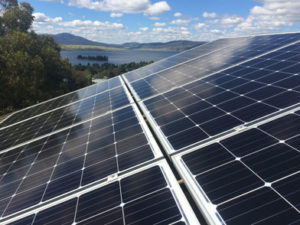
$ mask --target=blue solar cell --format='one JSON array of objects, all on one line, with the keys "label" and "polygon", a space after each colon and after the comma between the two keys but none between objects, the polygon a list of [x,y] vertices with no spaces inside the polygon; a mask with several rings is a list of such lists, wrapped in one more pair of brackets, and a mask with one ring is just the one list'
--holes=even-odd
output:
[{"label": "blue solar cell", "polygon": [[193,174],[198,174],[211,169],[221,164],[234,160],[234,157],[223,147],[219,144],[216,144],[218,143],[202,148],[201,151],[195,151],[189,154],[183,156],[182,158],[184,161],[188,166],[190,170]]},{"label": "blue solar cell", "polygon": [[187,146],[202,140],[206,139],[208,136],[207,134],[202,131],[198,128],[194,127],[195,128],[188,129],[184,131],[178,133],[172,136],[168,137],[168,139],[172,145],[174,149],[179,149]]},{"label": "blue solar cell", "polygon": [[[145,197],[143,197],[133,202],[126,204],[124,208],[125,220],[126,224],[141,224],[150,225],[155,224],[161,222],[168,224],[176,221],[181,220],[182,216],[179,211],[173,198],[169,190],[165,189],[165,190],[160,191]],[[142,209],[146,205],[149,207],[146,209]],[[164,199],[164,201],[161,200]]]},{"label": "blue solar cell", "polygon": [[15,222],[10,223],[10,225],[31,225],[33,221],[34,217],[34,215],[30,215],[32,216],[29,216]]},{"label": "blue solar cell", "polygon": [[300,159],[300,154],[299,152],[284,144],[278,144],[267,148],[257,153],[244,158],[242,160],[245,164],[249,166],[252,170],[266,181],[269,182],[273,182],[273,181],[293,173],[299,171],[300,167],[299,161]]},{"label": "blue solar cell", "polygon": [[275,192],[268,188],[263,188],[256,191],[231,201],[222,205],[218,207],[218,211],[224,220],[228,225],[235,225],[244,224],[247,220],[247,223],[252,224],[297,224],[300,220],[300,216],[298,212],[294,209],[278,195]]},{"label": "blue solar cell", "polygon": [[[239,224],[243,223],[250,224],[280,224],[284,221],[288,221],[295,224],[300,221],[300,215],[297,211],[300,206],[300,202],[298,197],[299,175],[300,166],[299,139],[300,130],[298,121],[300,117],[297,113],[291,113],[251,129],[246,130],[217,141],[217,140],[205,147],[199,148],[190,152],[183,152],[176,156],[175,154],[175,165],[179,166],[180,171],[184,171],[184,179],[187,179],[188,186],[195,197],[206,211],[211,202],[217,206],[216,211],[212,210],[208,210],[206,216],[210,218],[220,219],[224,220],[226,224]],[[196,186],[189,186],[193,182]],[[279,195],[272,190],[278,191]],[[221,215],[216,217],[217,214]]]},{"label": "blue solar cell", "polygon": [[293,175],[284,179],[273,184],[272,187],[277,191],[285,198],[294,206],[299,210],[300,210],[300,201],[299,197],[300,183],[300,173]]},{"label": "blue solar cell", "polygon": [[298,115],[294,114],[290,114],[288,115],[270,122],[266,124],[261,125],[259,128],[275,137],[280,140],[283,140],[288,139],[295,136],[299,134],[300,128],[300,118]]},{"label": "blue solar cell", "polygon": [[153,166],[147,169],[141,170],[132,174],[99,186],[90,190],[86,190],[78,195],[78,197],[74,197],[61,203],[55,203],[47,208],[42,210],[38,210],[37,214],[30,215],[22,219],[13,222],[12,224],[19,224],[29,221],[29,224],[120,224],[151,224],[155,223],[160,224],[198,224],[195,217],[190,212],[186,214],[189,205],[186,203],[182,206],[184,196],[179,192],[173,180],[171,183],[169,179],[172,174],[166,174],[165,166]]},{"label": "blue solar cell", "polygon": [[[79,197],[77,212],[76,217],[76,221],[80,221],[88,218],[92,216],[106,211],[110,209],[118,206],[121,204],[120,191],[119,185],[118,181],[108,185],[100,189],[98,189],[83,195]],[[91,204],[91,199],[93,202],[93,204]]]},{"label": "blue solar cell", "polygon": [[72,224],[74,220],[76,205],[77,200],[76,199],[72,199],[68,201],[40,212],[35,216],[34,223],[32,224],[54,224],[52,225],[59,224]]},{"label": "blue solar cell", "polygon": [[43,203],[73,191],[79,190],[81,187],[105,178],[110,175],[123,172],[155,158],[153,146],[148,141],[141,126],[140,121],[131,106],[115,111],[109,112],[108,114],[86,122],[63,131],[49,136],[37,141],[33,142],[0,155],[0,159],[3,164],[0,179],[0,200],[3,205],[3,209],[0,208],[0,213],[6,216],[24,209],[32,207],[41,202]]},{"label": "blue solar cell", "polygon": [[226,139],[220,142],[220,143],[228,149],[234,154],[239,157],[241,157],[265,148],[274,144],[278,143],[278,140],[277,140],[263,132],[257,129],[252,129],[245,132],[236,135]]},{"label": "blue solar cell", "polygon": [[196,180],[198,181],[202,188],[208,196],[211,202],[215,204],[218,204],[234,197],[252,190],[264,184],[261,180],[248,169],[239,162],[233,162],[221,166],[196,176]]}]

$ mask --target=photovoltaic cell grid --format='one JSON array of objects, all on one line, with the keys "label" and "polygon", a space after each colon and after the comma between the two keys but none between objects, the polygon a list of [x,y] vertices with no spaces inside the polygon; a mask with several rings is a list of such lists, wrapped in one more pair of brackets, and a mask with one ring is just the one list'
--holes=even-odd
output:
[{"label": "photovoltaic cell grid", "polygon": [[130,102],[123,86],[121,86],[107,91],[67,106],[25,121],[2,129],[0,133],[0,151],[8,148],[47,134],[84,121],[93,117],[93,116],[97,116],[124,106],[130,104]]},{"label": "photovoltaic cell grid", "polygon": [[131,106],[112,112],[84,123],[42,139],[12,150],[0,155],[0,170],[1,174],[0,181],[0,215],[4,217],[22,210],[47,201],[94,182],[103,179],[112,174],[119,173],[161,156],[157,146],[149,141],[145,133],[145,125],[141,125],[132,106]]},{"label": "photovoltaic cell grid", "polygon": [[223,44],[227,47],[221,49],[221,50],[207,54],[194,60],[188,62],[152,75],[130,83],[131,88],[137,100],[141,99],[142,100],[169,90],[193,81],[236,64],[268,52],[275,49],[300,40],[300,34],[288,34],[284,35],[264,36],[249,38],[226,39]]},{"label": "photovoltaic cell grid", "polygon": [[248,124],[256,120],[300,103],[300,60],[300,44],[298,43],[223,71],[154,97],[143,102],[149,112],[149,116],[153,118],[158,126],[160,131],[170,145],[170,151],[178,150],[220,134],[238,126]]},{"label": "photovoltaic cell grid", "polygon": [[45,102],[39,104],[32,107],[26,108],[15,113],[14,113],[0,124],[0,128],[10,125],[29,118],[46,112],[66,105],[83,99],[100,93],[116,87],[121,86],[120,78],[116,77],[95,85],[90,86],[68,94],[61,96]]},{"label": "photovoltaic cell grid", "polygon": [[82,194],[78,197],[73,198],[57,205],[13,222],[9,224],[15,225],[20,224],[24,225],[37,224],[80,224],[141,224],[145,225],[149,224],[172,224],[176,225],[193,224],[199,224],[192,214],[186,214],[190,209],[188,204],[178,206],[184,202],[178,202],[178,198],[182,198],[183,193],[178,188],[178,184],[175,182],[172,174],[166,172],[166,165],[162,164],[153,166],[137,173],[127,176],[91,191]]},{"label": "photovoltaic cell grid", "polygon": [[[188,185],[202,206],[208,215],[205,215],[217,224],[222,224],[223,220],[227,225],[250,224],[300,224],[300,201],[299,197],[300,179],[300,111],[298,111],[246,131],[214,143],[207,146],[183,155],[179,156],[175,159],[175,164],[180,165],[180,171],[184,171],[183,176],[192,185]],[[221,216],[222,220],[215,214],[216,212]]]},{"label": "photovoltaic cell grid", "polygon": [[[0,126],[0,145],[3,151],[0,155],[0,223],[22,218],[14,224],[43,224],[47,222],[73,224],[102,224],[106,223],[147,224],[195,224],[196,219],[182,193],[177,197],[175,188],[166,180],[171,177],[176,184],[171,170],[165,171],[167,165],[154,169],[155,162],[162,156],[135,105],[131,106],[124,86],[118,88],[119,77],[113,89],[100,91],[92,87],[80,90],[80,101],[62,96],[62,103],[49,101],[23,111],[29,113],[18,121],[14,121],[6,128]],[[286,34],[248,38],[226,39],[216,41],[175,56],[126,75],[126,79],[136,100],[145,99],[139,103],[159,138],[171,145],[171,150],[191,147],[230,132],[239,125],[252,125],[259,120],[276,112],[284,112],[299,105],[299,66],[300,44],[290,44],[300,39],[300,34]],[[208,221],[230,224],[256,223],[261,224],[296,224],[300,222],[298,191],[299,187],[300,110],[286,116],[238,134],[195,151],[188,151],[173,155],[172,159],[194,197],[208,217]],[[184,215],[187,207],[190,215]],[[253,60],[237,65],[252,58]]]}]

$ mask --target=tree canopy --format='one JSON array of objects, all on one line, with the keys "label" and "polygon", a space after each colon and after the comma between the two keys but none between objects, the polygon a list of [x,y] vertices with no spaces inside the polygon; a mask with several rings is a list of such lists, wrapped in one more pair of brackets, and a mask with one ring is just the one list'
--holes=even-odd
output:
[{"label": "tree canopy", "polygon": [[34,19],[32,15],[33,9],[29,4],[24,2],[20,3],[16,0],[0,0],[1,11],[0,16],[0,110],[0,114],[30,105],[38,102],[85,86],[92,82],[86,72],[77,71],[73,69],[69,61],[60,57],[60,48],[50,36],[41,36],[36,34],[32,31],[28,32]]},{"label": "tree canopy", "polygon": [[0,32],[1,36],[9,32],[14,31],[27,32],[28,30],[31,26],[33,22],[34,18],[32,14],[33,13],[33,9],[29,3],[23,2],[19,4],[17,0],[0,0],[1,9],[1,13],[2,15],[0,21],[1,28]]}]

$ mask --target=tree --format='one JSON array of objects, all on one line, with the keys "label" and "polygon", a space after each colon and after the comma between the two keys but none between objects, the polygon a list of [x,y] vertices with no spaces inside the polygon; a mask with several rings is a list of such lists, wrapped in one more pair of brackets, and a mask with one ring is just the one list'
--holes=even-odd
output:
[{"label": "tree", "polygon": [[29,3],[23,2],[22,1],[19,5],[17,0],[0,0],[0,4],[2,7],[1,11],[3,15],[2,16],[0,22],[0,34],[3,35],[9,32],[14,31],[27,32],[31,26],[34,19],[32,15],[33,11],[33,9]]},{"label": "tree", "polygon": [[48,36],[41,36],[36,34],[32,31],[28,33],[33,20],[32,14],[33,10],[30,4],[24,2],[19,4],[17,0],[0,0],[1,11],[0,18],[0,114],[5,112],[24,107],[35,103],[85,86],[91,83],[90,77],[85,71],[75,71],[72,67],[69,61],[60,57],[60,48],[55,42],[53,38]]}]

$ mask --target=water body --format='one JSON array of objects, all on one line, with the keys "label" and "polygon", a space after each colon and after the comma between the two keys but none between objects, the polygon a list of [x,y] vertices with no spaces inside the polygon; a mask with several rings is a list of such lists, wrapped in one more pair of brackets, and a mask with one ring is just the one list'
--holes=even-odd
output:
[{"label": "water body", "polygon": [[73,66],[80,63],[84,65],[96,63],[100,64],[107,63],[103,61],[86,60],[82,60],[78,59],[77,58],[78,55],[87,56],[97,56],[99,55],[108,57],[108,63],[117,64],[123,64],[133,62],[148,61],[146,62],[153,61],[157,61],[175,54],[179,52],[171,51],[166,51],[132,50],[109,51],[92,50],[63,50],[65,51],[61,51],[61,56],[64,58],[68,58]]}]

